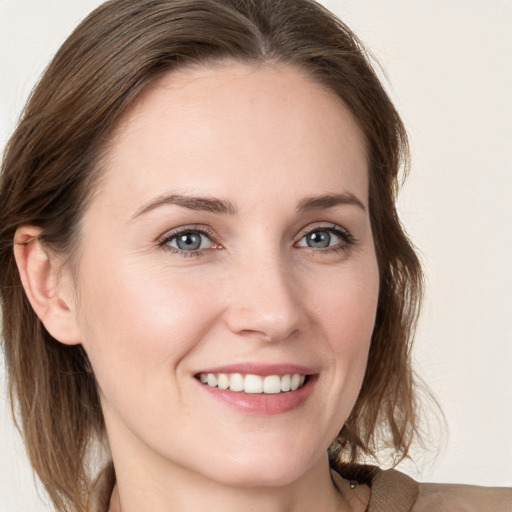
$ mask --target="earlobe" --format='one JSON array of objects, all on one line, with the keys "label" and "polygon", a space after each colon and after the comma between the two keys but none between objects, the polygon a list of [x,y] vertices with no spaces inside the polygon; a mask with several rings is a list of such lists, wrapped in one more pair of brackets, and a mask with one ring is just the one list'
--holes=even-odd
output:
[{"label": "earlobe", "polygon": [[40,227],[24,225],[17,229],[14,239],[14,255],[24,289],[31,306],[50,334],[57,340],[65,344],[71,345],[81,343],[81,337],[75,313],[74,301],[71,291],[70,286],[66,286],[61,274],[56,255],[52,256],[44,247],[39,238],[42,231]]}]

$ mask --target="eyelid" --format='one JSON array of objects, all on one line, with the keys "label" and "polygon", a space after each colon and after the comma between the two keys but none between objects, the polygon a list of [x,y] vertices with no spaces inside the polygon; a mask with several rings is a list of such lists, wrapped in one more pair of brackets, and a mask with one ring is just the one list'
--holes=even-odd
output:
[{"label": "eyelid", "polygon": [[156,242],[163,242],[163,241],[176,236],[184,232],[196,231],[209,236],[213,235],[213,231],[207,226],[196,224],[189,225],[184,225],[173,228],[167,230],[157,237]]},{"label": "eyelid", "polygon": [[345,228],[337,224],[331,223],[324,223],[320,222],[318,223],[310,224],[301,230],[297,236],[297,239],[295,243],[297,243],[305,236],[317,230],[333,231],[340,236],[347,242],[355,242],[354,236]]}]

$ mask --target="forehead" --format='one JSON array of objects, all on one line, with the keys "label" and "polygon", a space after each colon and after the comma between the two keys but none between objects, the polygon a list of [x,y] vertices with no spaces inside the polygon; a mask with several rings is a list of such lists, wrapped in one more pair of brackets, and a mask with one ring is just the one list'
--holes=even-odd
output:
[{"label": "forehead", "polygon": [[254,66],[233,63],[213,66],[188,68],[169,74],[145,92],[122,119],[110,144],[106,160],[106,179],[102,180],[105,193],[115,195],[121,182],[125,190],[135,190],[148,198],[165,187],[175,192],[190,192],[224,196],[227,182],[231,190],[253,188],[255,196],[303,187],[320,188],[310,193],[326,193],[344,188],[367,193],[367,165],[364,138],[355,119],[337,96],[315,81],[303,70],[295,67],[269,64]]}]

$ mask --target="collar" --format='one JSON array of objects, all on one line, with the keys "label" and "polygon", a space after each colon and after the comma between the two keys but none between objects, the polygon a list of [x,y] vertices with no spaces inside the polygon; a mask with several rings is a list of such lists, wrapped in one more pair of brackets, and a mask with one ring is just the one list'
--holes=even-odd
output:
[{"label": "collar", "polygon": [[349,464],[336,464],[331,468],[342,477],[347,480],[370,486],[371,490],[371,494],[367,512],[411,512],[416,501],[419,491],[417,482],[408,476],[394,469],[382,470],[376,466]]}]

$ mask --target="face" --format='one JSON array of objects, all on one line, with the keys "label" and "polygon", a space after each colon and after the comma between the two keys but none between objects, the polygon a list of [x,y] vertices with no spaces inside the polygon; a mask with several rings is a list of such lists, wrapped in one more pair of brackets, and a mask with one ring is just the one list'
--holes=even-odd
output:
[{"label": "face", "polygon": [[96,376],[114,458],[131,456],[149,466],[171,471],[176,468],[219,481],[246,485],[285,484],[315,467],[349,415],[362,383],[376,311],[379,278],[368,212],[368,178],[364,140],[354,119],[340,101],[298,69],[268,65],[259,67],[226,64],[211,68],[189,69],[170,75],[144,94],[119,126],[106,159],[106,171],[81,224],[81,249],[76,287],[79,331]]}]

